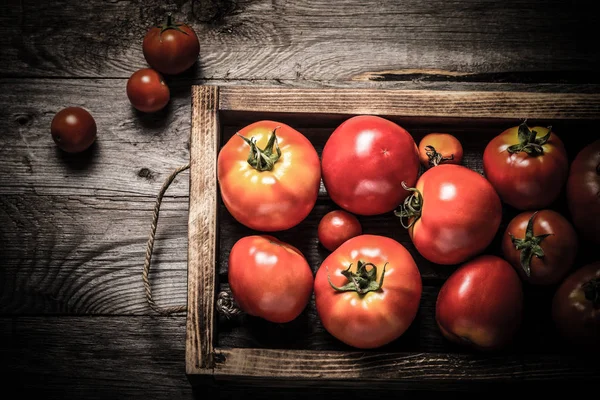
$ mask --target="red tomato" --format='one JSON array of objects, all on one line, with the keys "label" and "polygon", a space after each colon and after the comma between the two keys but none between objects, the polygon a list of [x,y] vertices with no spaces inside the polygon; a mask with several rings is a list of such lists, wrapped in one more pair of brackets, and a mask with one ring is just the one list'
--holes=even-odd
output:
[{"label": "red tomato", "polygon": [[559,138],[551,129],[537,126],[530,129],[524,121],[520,126],[511,127],[492,139],[486,146],[483,156],[483,166],[485,175],[495,188],[503,202],[517,209],[524,210],[540,209],[547,207],[557,199],[566,181],[569,167],[567,155],[563,142]]},{"label": "red tomato", "polygon": [[143,54],[146,60],[151,67],[164,74],[173,75],[183,72],[192,66],[198,58],[200,48],[198,37],[192,28],[186,24],[173,22],[171,13],[168,13],[166,21],[164,25],[151,28],[146,34],[142,42]]},{"label": "red tomato", "polygon": [[358,219],[354,215],[342,210],[335,210],[326,214],[320,221],[318,227],[318,237],[321,244],[330,251],[334,251],[338,247],[344,242],[351,238],[362,234],[362,227]]},{"label": "red tomato", "polygon": [[376,215],[391,211],[406,198],[407,192],[402,189],[400,182],[404,181],[411,186],[415,183],[419,172],[419,163],[417,147],[412,137],[405,129],[390,121],[376,116],[362,115],[350,118],[337,127],[325,144],[322,154],[322,171],[324,184],[331,199],[343,209],[358,215]]},{"label": "red tomato", "polygon": [[433,263],[449,265],[463,262],[482,252],[491,243],[499,228],[502,216],[502,208],[500,199],[490,183],[478,173],[464,166],[449,164],[441,164],[424,172],[419,179],[415,188],[406,188],[412,193],[395,213],[401,220],[402,225],[407,228],[412,241],[420,254]]},{"label": "red tomato", "polygon": [[600,351],[600,262],[593,262],[577,269],[568,276],[561,284],[555,293],[552,305],[552,314],[555,325],[559,333],[569,342],[586,350]]},{"label": "red tomato", "polygon": [[441,332],[450,341],[480,350],[494,350],[508,345],[514,338],[521,325],[524,305],[522,282],[512,266],[502,258],[490,255],[481,255],[460,266],[444,283],[438,295],[436,306],[436,321]]},{"label": "red tomato", "polygon": [[582,237],[591,242],[596,244],[600,244],[600,140],[596,140],[583,148],[576,156],[571,165],[569,176],[567,181],[566,194],[568,205],[573,223],[577,231],[581,233]]},{"label": "red tomato", "polygon": [[264,120],[250,124],[231,137],[219,152],[217,164],[219,185],[224,204],[234,218],[247,227],[261,231],[277,231],[292,228],[305,219],[312,210],[316,202],[321,178],[319,157],[311,142],[301,133],[287,125],[273,121]]},{"label": "red tomato", "polygon": [[163,79],[160,73],[152,69],[147,68],[136,71],[132,74],[128,80],[126,89],[129,100],[134,108],[143,112],[155,112],[164,108],[170,100],[170,91]]},{"label": "red tomato", "polygon": [[358,348],[378,348],[400,337],[409,327],[416,316],[419,307],[422,291],[421,275],[414,260],[406,248],[391,238],[374,235],[360,235],[347,240],[324,260],[317,272],[314,285],[316,309],[324,327],[332,336],[349,345]]},{"label": "red tomato", "polygon": [[293,246],[268,235],[253,235],[244,237],[236,242],[230,251],[228,270],[228,279],[232,295],[241,310],[250,315],[262,318],[275,323],[285,323],[293,320],[300,315],[309,302],[313,287],[313,274],[303,254]]},{"label": "red tomato", "polygon": [[59,111],[54,117],[51,123],[51,135],[56,145],[61,149],[69,153],[76,153],[84,151],[92,145],[96,139],[97,135],[97,128],[95,120],[88,111],[80,107],[68,107]]},{"label": "red tomato", "polygon": [[541,285],[555,284],[562,280],[574,264],[578,249],[578,242],[576,233],[570,222],[560,214],[555,211],[547,209],[539,211],[529,211],[521,213],[510,221],[502,238],[502,248],[504,257],[516,270],[522,279],[532,284]]},{"label": "red tomato", "polygon": [[442,164],[461,164],[463,157],[463,149],[459,140],[452,135],[445,133],[431,133],[424,136],[420,142],[418,147],[419,151],[419,156],[421,164],[427,169]]}]

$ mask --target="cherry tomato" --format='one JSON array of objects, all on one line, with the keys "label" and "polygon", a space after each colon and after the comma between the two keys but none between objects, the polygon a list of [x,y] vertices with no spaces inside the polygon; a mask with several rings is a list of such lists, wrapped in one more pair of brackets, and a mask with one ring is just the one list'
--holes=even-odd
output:
[{"label": "cherry tomato", "polygon": [[547,210],[522,212],[510,221],[502,238],[502,248],[504,257],[516,270],[522,279],[532,284],[541,285],[555,284],[562,280],[574,264],[578,249],[578,242],[576,233],[570,222],[558,212],[547,209]]},{"label": "cherry tomato", "polygon": [[350,118],[337,127],[325,144],[322,154],[322,171],[324,184],[331,199],[342,208],[357,215],[372,215],[381,214],[391,211],[408,196],[401,186],[402,180],[412,186],[416,181],[420,169],[417,147],[411,135],[402,127],[384,118],[368,115],[361,115]]},{"label": "cherry tomato", "polygon": [[506,346],[513,340],[521,325],[524,305],[524,296],[521,280],[511,265],[500,257],[489,255],[481,255],[461,265],[445,282],[438,295],[436,305],[436,322],[444,337],[453,342],[478,350],[495,350]]},{"label": "cherry tomato", "polygon": [[127,95],[133,107],[142,112],[155,112],[164,108],[170,100],[170,91],[161,74],[154,70],[149,68],[145,68],[137,71],[132,74],[127,83]]},{"label": "cherry tomato", "polygon": [[317,271],[314,286],[316,308],[321,321],[326,330],[337,339],[353,347],[366,349],[380,347],[400,337],[409,328],[416,316],[419,307],[422,291],[421,275],[414,260],[409,252],[403,245],[388,237],[373,235],[359,235],[346,241],[326,258]]},{"label": "cherry tomato", "polygon": [[461,164],[463,157],[463,149],[459,140],[453,135],[445,133],[431,133],[424,136],[418,144],[420,163],[427,169],[442,164]]},{"label": "cherry tomato", "polygon": [[326,214],[320,221],[318,227],[318,239],[323,246],[330,251],[334,251],[338,247],[347,240],[358,235],[362,234],[362,227],[358,219],[354,215],[342,210],[335,210]]},{"label": "cherry tomato", "polygon": [[497,193],[488,181],[478,173],[462,165],[442,164],[423,172],[414,188],[405,187],[411,194],[394,214],[400,218],[402,226],[408,229],[409,235],[418,252],[425,258],[433,263],[449,265],[464,262],[485,250],[490,245],[498,230],[502,217],[502,205]]},{"label": "cherry tomato", "polygon": [[562,282],[555,293],[552,304],[552,317],[559,334],[572,344],[584,350],[600,351],[600,262],[593,262],[575,270]]},{"label": "cherry tomato", "polygon": [[483,156],[483,166],[485,175],[495,188],[503,202],[519,210],[541,209],[549,206],[557,199],[566,181],[569,167],[567,155],[563,142],[559,138],[550,128],[535,126],[530,129],[524,121],[522,124],[505,130],[490,141],[485,148]]},{"label": "cherry tomato", "polygon": [[232,295],[241,310],[250,315],[262,318],[270,322],[281,323],[290,322],[299,316],[309,302],[313,288],[313,274],[304,256],[297,248],[270,235],[250,235],[242,238],[235,243],[230,252],[228,268],[228,279]]},{"label": "cherry tomato", "polygon": [[246,126],[228,140],[219,152],[217,163],[219,185],[223,201],[230,214],[240,223],[252,229],[269,232],[292,228],[304,220],[312,210],[317,200],[321,177],[319,156],[311,142],[302,134],[288,125],[276,121],[262,120]]},{"label": "cherry tomato", "polygon": [[192,28],[186,24],[173,22],[171,13],[168,13],[166,23],[160,26],[152,27],[146,34],[142,42],[143,54],[146,60],[151,67],[164,74],[172,75],[181,73],[190,68],[198,58],[200,48],[198,37]]},{"label": "cherry tomato", "polygon": [[569,175],[566,188],[566,196],[573,224],[582,237],[588,241],[596,244],[600,244],[600,140],[596,140],[580,150],[571,164]]},{"label": "cherry tomato", "polygon": [[51,135],[56,145],[63,150],[69,153],[76,153],[84,151],[92,145],[96,139],[97,135],[97,126],[94,118],[88,111],[80,107],[68,107],[59,111],[54,117],[51,123]]}]

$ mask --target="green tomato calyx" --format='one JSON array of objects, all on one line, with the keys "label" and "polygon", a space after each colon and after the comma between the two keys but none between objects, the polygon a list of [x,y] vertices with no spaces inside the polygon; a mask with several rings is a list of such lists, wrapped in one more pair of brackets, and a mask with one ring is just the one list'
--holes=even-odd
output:
[{"label": "green tomato calyx", "polygon": [[[281,156],[281,151],[277,143],[276,130],[280,127],[276,127],[273,131],[264,149],[261,149],[257,146],[255,138],[247,138],[237,133],[236,134],[244,140],[250,147],[250,152],[247,161],[252,167],[261,172],[264,171],[271,171],[274,167],[275,164]],[[275,153],[273,152],[273,148],[275,148]]]},{"label": "green tomato calyx", "polygon": [[[357,266],[356,272],[351,271],[352,264],[345,270],[340,273],[348,279],[348,281],[344,286],[340,287],[336,286],[332,283],[328,273],[328,281],[332,288],[340,292],[347,292],[354,291],[361,295],[364,295],[372,291],[377,291],[381,289],[384,281],[385,270],[387,263],[385,264],[379,281],[377,281],[377,267],[372,263],[366,263],[359,259]],[[366,266],[371,266],[371,269],[367,270]]]},{"label": "green tomato calyx", "polygon": [[160,34],[158,35],[162,38],[162,33],[166,31],[167,30],[172,29],[180,32],[186,35],[188,35],[189,34],[180,28],[180,27],[184,25],[185,24],[179,23],[174,23],[172,19],[172,13],[168,11],[166,22],[162,25],[158,27],[162,30],[160,30]]},{"label": "green tomato calyx", "polygon": [[508,233],[515,248],[515,249],[520,251],[520,263],[527,276],[530,277],[531,273],[531,261],[534,255],[538,258],[542,259],[545,255],[540,243],[547,237],[553,234],[545,234],[534,236],[533,227],[534,219],[538,212],[536,210],[532,215],[528,221],[524,238],[517,238],[510,233]]},{"label": "green tomato calyx", "polygon": [[543,147],[548,141],[552,132],[552,127],[548,126],[548,131],[546,135],[538,138],[537,136],[538,132],[529,128],[525,120],[518,126],[518,137],[519,143],[508,147],[507,150],[511,154],[523,151],[529,155],[534,156],[542,155],[544,151]]},{"label": "green tomato calyx", "polygon": [[426,154],[428,158],[428,164],[430,168],[437,166],[447,161],[450,161],[454,159],[454,154],[449,155],[451,156],[446,157],[436,151],[434,147],[428,144],[425,148]]},{"label": "green tomato calyx", "polygon": [[[401,223],[404,228],[408,229],[413,226],[416,221],[420,218],[422,210],[423,204],[423,198],[421,194],[418,189],[408,187],[405,182],[402,182],[402,186],[405,190],[413,192],[405,199],[403,204],[399,206],[399,210],[394,211],[395,216],[399,217]],[[404,222],[405,217],[408,221],[408,223]]]}]

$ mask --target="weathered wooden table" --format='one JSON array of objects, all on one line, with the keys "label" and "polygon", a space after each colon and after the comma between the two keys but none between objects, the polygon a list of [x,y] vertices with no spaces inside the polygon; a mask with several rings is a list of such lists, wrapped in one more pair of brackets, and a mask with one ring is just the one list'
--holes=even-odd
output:
[{"label": "weathered wooden table", "polygon": [[[0,5],[0,303],[0,361],[2,378],[21,393],[43,394],[47,398],[191,398],[193,394],[185,375],[185,313],[159,317],[147,304],[141,274],[155,198],[165,178],[176,167],[188,162],[191,115],[190,86],[194,84],[278,86],[283,87],[337,87],[598,93],[600,52],[594,37],[600,19],[586,2],[508,0],[406,1],[255,0],[251,1],[64,1],[45,2],[8,0]],[[190,71],[169,80],[173,98],[166,110],[149,116],[131,108],[124,90],[129,75],[146,64],[141,51],[141,40],[148,27],[162,20],[167,10],[193,25],[201,41],[200,60]],[[155,300],[163,306],[185,305],[187,297],[187,250],[188,180],[184,172],[173,182],[163,202],[154,251],[152,279]],[[59,151],[50,138],[50,122],[57,111],[72,104],[90,109],[98,125],[98,142],[90,152],[70,157]],[[298,393],[312,397],[342,398],[351,392],[288,391],[284,388],[267,390],[250,389],[257,398]],[[223,395],[244,396],[233,389]]]}]

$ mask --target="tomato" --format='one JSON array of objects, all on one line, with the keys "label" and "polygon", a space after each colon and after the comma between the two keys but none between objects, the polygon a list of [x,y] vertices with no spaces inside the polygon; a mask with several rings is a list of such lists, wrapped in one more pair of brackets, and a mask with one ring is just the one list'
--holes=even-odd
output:
[{"label": "tomato", "polygon": [[463,262],[482,252],[490,245],[498,230],[502,216],[502,206],[499,197],[489,182],[478,173],[462,165],[442,164],[423,172],[414,189],[404,185],[406,189],[412,193],[394,214],[400,218],[402,226],[408,229],[409,235],[417,251],[425,258],[433,263],[449,265]]},{"label": "tomato", "polygon": [[128,98],[134,108],[143,112],[155,112],[164,108],[170,100],[170,91],[161,74],[154,70],[149,68],[144,68],[133,73],[128,80],[126,88]]},{"label": "tomato", "polygon": [[431,133],[424,136],[418,144],[420,163],[427,169],[440,164],[461,164],[463,157],[463,149],[459,140],[453,135],[445,133]]},{"label": "tomato", "polygon": [[388,237],[373,235],[359,235],[348,240],[341,245],[324,260],[317,271],[314,284],[315,302],[319,317],[324,327],[331,335],[348,345],[363,349],[380,347],[402,336],[412,323],[416,316],[419,307],[422,291],[421,275],[414,260],[408,250],[398,242]]},{"label": "tomato", "polygon": [[539,209],[547,207],[557,199],[565,184],[569,168],[567,154],[563,143],[557,135],[548,127],[535,126],[530,129],[524,121],[521,125],[507,129],[492,139],[486,146],[483,156],[483,162],[484,174],[497,191],[502,201],[518,210],[528,210]]},{"label": "tomato", "polygon": [[417,147],[412,137],[405,129],[394,123],[378,116],[361,115],[350,118],[337,127],[325,144],[322,154],[322,171],[324,184],[331,199],[342,208],[357,215],[376,215],[392,211],[408,194],[400,187],[403,180],[412,186],[416,181],[419,171],[419,163]]},{"label": "tomato", "polygon": [[97,126],[94,118],[88,111],[80,107],[68,107],[59,111],[54,117],[51,123],[51,135],[56,145],[61,149],[69,153],[76,153],[84,151],[94,143],[97,137]]},{"label": "tomato", "polygon": [[343,210],[335,210],[326,214],[320,221],[318,227],[318,239],[323,246],[330,251],[334,251],[338,247],[344,242],[351,238],[362,234],[362,227],[358,219],[353,215]]},{"label": "tomato", "polygon": [[554,295],[552,305],[552,317],[559,334],[570,343],[586,350],[600,351],[600,262],[594,262],[585,265],[572,272],[560,285]]},{"label": "tomato", "polygon": [[573,224],[582,237],[586,240],[596,244],[600,244],[600,140],[596,140],[580,150],[571,164],[570,172],[568,178],[566,188],[566,197]]},{"label": "tomato", "polygon": [[156,70],[164,74],[173,75],[181,73],[188,69],[195,63],[198,58],[200,48],[198,38],[194,30],[187,24],[173,22],[171,13],[168,13],[166,22],[162,25],[153,27],[147,32],[143,40],[142,47],[144,56],[149,65]]},{"label": "tomato", "polygon": [[232,295],[241,310],[250,315],[262,318],[268,321],[276,323],[287,323],[298,317],[308,304],[313,290],[313,274],[304,256],[297,248],[270,235],[250,235],[242,238],[235,243],[231,250],[228,262],[228,279]]},{"label": "tomato", "polygon": [[510,221],[502,238],[503,257],[516,269],[522,279],[532,284],[541,285],[555,284],[562,280],[574,264],[578,249],[578,241],[576,232],[570,222],[556,211],[547,209],[539,211],[528,211],[520,213]]},{"label": "tomato", "polygon": [[436,301],[436,322],[443,336],[452,342],[478,350],[495,350],[503,347],[512,342],[522,323],[524,304],[524,297],[521,279],[510,264],[501,258],[493,255],[480,255],[457,268],[443,284]]},{"label": "tomato", "polygon": [[316,202],[321,178],[319,157],[313,145],[304,135],[286,124],[267,120],[261,120],[246,126],[228,140],[219,153],[217,163],[219,185],[222,199],[227,209],[238,222],[252,229],[269,232],[292,228],[304,220],[312,210]]}]

